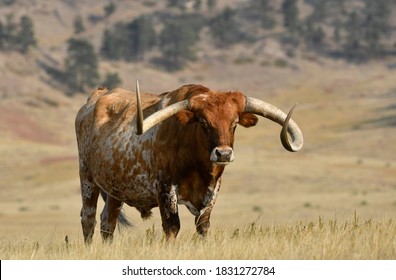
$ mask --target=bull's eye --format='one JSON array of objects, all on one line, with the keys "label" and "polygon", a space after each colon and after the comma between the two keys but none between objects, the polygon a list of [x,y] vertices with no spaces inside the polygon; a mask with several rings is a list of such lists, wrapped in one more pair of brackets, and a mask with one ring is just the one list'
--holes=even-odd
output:
[{"label": "bull's eye", "polygon": [[203,118],[199,118],[199,122],[200,122],[203,128],[208,128],[208,124],[207,120]]}]

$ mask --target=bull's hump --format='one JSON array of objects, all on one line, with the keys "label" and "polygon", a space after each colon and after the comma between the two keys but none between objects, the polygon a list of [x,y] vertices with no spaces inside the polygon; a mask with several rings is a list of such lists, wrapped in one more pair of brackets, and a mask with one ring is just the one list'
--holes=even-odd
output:
[{"label": "bull's hump", "polygon": [[[125,90],[119,89],[115,89],[99,97],[96,103],[94,113],[95,125],[97,129],[101,128],[105,124],[109,122],[116,123],[120,124],[134,117],[136,113],[136,98],[134,93]],[[160,100],[158,96],[150,94],[146,94],[142,96],[143,109],[154,104]]]}]

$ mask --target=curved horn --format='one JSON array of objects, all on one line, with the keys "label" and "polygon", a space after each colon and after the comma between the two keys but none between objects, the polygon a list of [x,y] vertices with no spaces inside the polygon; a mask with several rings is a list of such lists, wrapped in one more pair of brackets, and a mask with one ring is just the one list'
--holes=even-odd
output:
[{"label": "curved horn", "polygon": [[139,135],[143,134],[145,132],[157,124],[163,121],[177,113],[182,110],[188,109],[189,100],[186,100],[175,103],[156,112],[148,117],[143,121],[143,115],[141,101],[138,80],[137,83],[136,96],[137,98],[137,114],[136,121],[137,129],[136,134]]},{"label": "curved horn", "polygon": [[[280,135],[281,140],[282,144],[286,150],[293,152],[299,151],[303,146],[303,135],[300,129],[296,123],[290,118],[297,104],[296,103],[287,115],[282,111],[276,107],[270,104],[256,98],[246,97],[246,103],[244,111],[255,114],[260,115],[273,121],[281,125],[282,129]],[[291,137],[291,142],[288,136],[288,132]]]}]

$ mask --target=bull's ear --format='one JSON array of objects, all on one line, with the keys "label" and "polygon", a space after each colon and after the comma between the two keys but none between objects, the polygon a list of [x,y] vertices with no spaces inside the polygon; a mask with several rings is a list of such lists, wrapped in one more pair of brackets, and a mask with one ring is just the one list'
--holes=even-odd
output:
[{"label": "bull's ear", "polygon": [[193,122],[195,114],[191,111],[187,110],[180,110],[176,115],[177,118],[181,124],[185,125],[189,123]]},{"label": "bull's ear", "polygon": [[238,123],[244,127],[251,127],[256,125],[258,121],[258,117],[251,113],[248,113],[242,112],[239,117],[239,121]]}]

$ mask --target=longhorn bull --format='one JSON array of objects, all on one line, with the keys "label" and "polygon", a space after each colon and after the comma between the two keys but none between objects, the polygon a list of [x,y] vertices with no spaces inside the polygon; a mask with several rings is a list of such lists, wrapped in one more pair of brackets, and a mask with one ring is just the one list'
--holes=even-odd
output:
[{"label": "longhorn bull", "polygon": [[136,97],[130,92],[119,88],[110,91],[100,88],[91,95],[78,113],[75,122],[79,156],[79,167],[82,199],[81,222],[85,242],[90,242],[94,233],[98,197],[101,192],[106,201],[101,216],[101,234],[103,239],[111,239],[118,219],[123,217],[121,210],[124,203],[137,209],[143,219],[150,218],[152,208],[159,207],[163,228],[167,239],[176,237],[180,228],[178,205],[183,203],[195,217],[196,231],[203,236],[207,233],[210,223],[210,215],[220,188],[221,177],[226,165],[234,160],[234,133],[238,124],[245,127],[255,126],[258,120],[256,115],[260,115],[282,125],[281,142],[286,149],[293,152],[301,149],[303,145],[303,136],[297,124],[290,118],[294,108],[287,114],[272,105],[258,99],[247,97],[239,92],[217,92],[200,85],[185,85],[176,90],[159,95],[147,94],[140,95],[137,84]]}]

